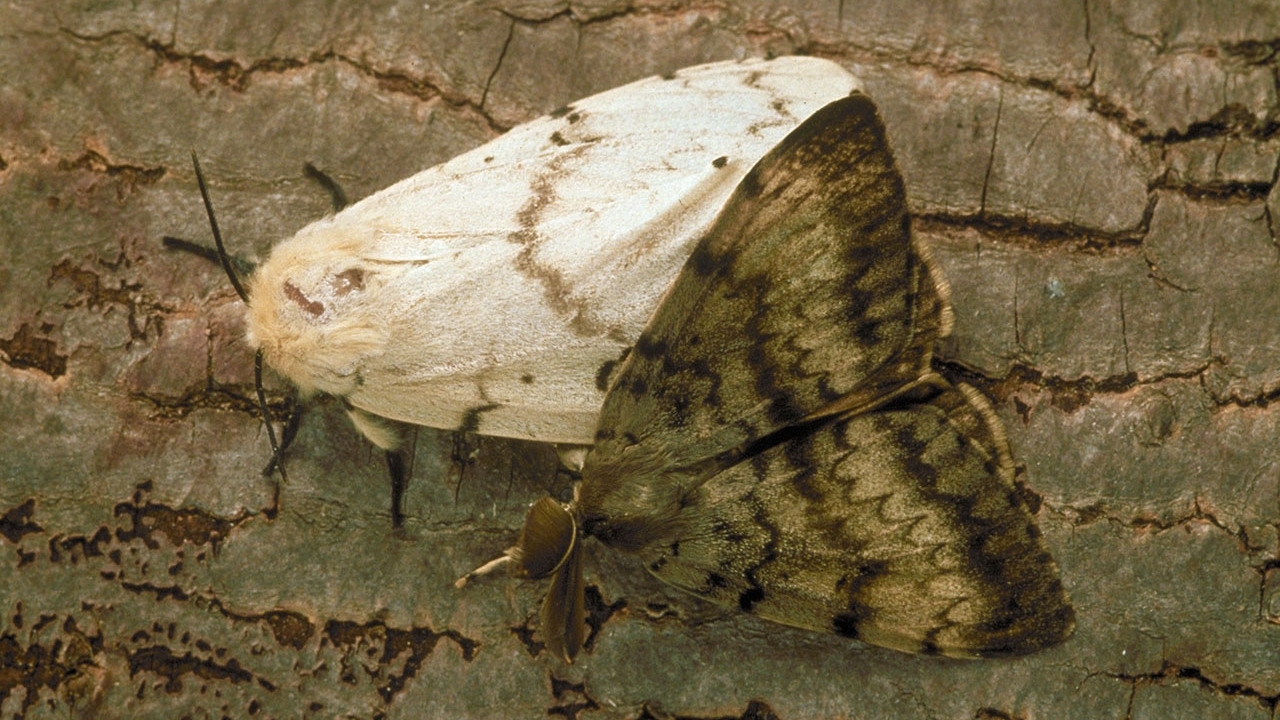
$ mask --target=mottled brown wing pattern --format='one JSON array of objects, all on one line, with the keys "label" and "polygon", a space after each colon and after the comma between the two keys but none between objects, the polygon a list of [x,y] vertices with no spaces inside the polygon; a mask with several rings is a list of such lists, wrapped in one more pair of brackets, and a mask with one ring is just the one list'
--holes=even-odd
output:
[{"label": "mottled brown wing pattern", "polygon": [[[934,342],[951,328],[946,286],[923,251],[910,237],[903,187],[871,101],[855,94],[818,111],[761,160],[743,181],[660,305],[607,395],[595,447],[587,457],[573,512],[582,533],[641,556],[653,574],[690,592],[790,625],[842,634],[896,649],[967,657],[1020,654],[1058,642],[1070,634],[1074,619],[1059,574],[1012,479],[1012,464],[1001,425],[986,402],[968,387],[956,388],[929,369]],[[571,658],[577,643],[570,578],[558,577],[543,613],[546,632],[566,635],[557,652]]]},{"label": "mottled brown wing pattern", "polygon": [[594,458],[599,465],[630,444],[657,443],[676,465],[695,463],[784,427],[851,395],[872,399],[919,376],[928,365],[933,341],[950,327],[945,295],[926,259],[910,241],[903,186],[884,138],[884,129],[869,98],[857,94],[827,105],[789,135],[750,171],[684,268],[626,362],[605,403]]},{"label": "mottled brown wing pattern", "polygon": [[1070,634],[1074,618],[1054,564],[1012,479],[1011,464],[1000,425],[985,402],[969,388],[946,387],[923,402],[894,403],[876,412],[835,420],[730,468],[703,484],[689,500],[679,522],[666,525],[669,535],[653,541],[640,553],[650,571],[665,581],[699,595],[788,625],[841,634],[898,650],[963,657],[1017,655],[1055,644]]}]

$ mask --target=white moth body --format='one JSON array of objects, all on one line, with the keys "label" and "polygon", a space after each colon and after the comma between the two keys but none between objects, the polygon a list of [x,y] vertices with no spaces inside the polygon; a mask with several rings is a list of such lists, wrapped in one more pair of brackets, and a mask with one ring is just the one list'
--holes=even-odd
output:
[{"label": "white moth body", "polygon": [[304,229],[275,248],[250,281],[249,339],[271,366],[307,393],[322,391],[345,399],[361,429],[383,448],[395,443],[368,415],[427,426],[570,444],[591,444],[612,368],[636,341],[661,297],[740,181],[755,162],[813,112],[856,89],[855,79],[835,63],[813,58],[794,57],[688,67],[669,78],[650,78],[582,100],[564,110],[520,126],[495,141],[413,176]]}]

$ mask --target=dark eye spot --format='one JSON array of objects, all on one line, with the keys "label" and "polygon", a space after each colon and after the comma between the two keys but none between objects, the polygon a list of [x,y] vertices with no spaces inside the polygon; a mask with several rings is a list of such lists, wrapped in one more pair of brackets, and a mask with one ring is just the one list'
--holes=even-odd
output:
[{"label": "dark eye spot", "polygon": [[318,317],[324,313],[325,307],[322,302],[313,301],[306,297],[304,293],[290,282],[286,282],[284,286],[284,290],[286,297],[298,305],[301,309],[314,317]]},{"label": "dark eye spot", "polygon": [[363,270],[357,268],[353,268],[344,271],[334,276],[331,281],[335,291],[340,296],[344,296],[354,291],[364,290],[364,274]]}]

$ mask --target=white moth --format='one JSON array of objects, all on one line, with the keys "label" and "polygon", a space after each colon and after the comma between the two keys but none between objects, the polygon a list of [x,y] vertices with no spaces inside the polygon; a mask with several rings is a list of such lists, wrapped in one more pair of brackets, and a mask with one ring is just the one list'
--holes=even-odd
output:
[{"label": "white moth", "polygon": [[816,110],[856,89],[854,77],[831,61],[790,57],[701,65],[604,92],[521,126],[494,141],[402,181],[298,232],[276,247],[248,282],[249,342],[305,395],[321,391],[342,398],[358,428],[377,445],[391,451],[401,442],[400,423],[575,445],[591,444],[612,370],[633,346],[662,295],[743,177],[758,159]]}]

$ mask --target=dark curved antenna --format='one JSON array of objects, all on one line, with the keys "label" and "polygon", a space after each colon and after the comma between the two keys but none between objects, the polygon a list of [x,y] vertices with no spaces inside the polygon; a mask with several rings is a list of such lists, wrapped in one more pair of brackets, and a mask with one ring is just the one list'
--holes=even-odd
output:
[{"label": "dark curved antenna", "polygon": [[211,227],[217,249],[220,262],[232,285],[241,299],[248,305],[249,300],[247,294],[233,269],[231,260],[226,251],[215,216],[204,178],[195,151],[191,150],[191,155],[198,185]]},{"label": "dark curved antenna", "polygon": [[[249,305],[249,298],[232,266],[232,261],[226,250],[218,227],[205,181],[195,151],[192,149],[191,155],[198,185],[210,224],[217,250],[217,257],[236,292],[245,303]],[[263,354],[259,347],[255,357],[255,389],[260,410],[272,450],[272,464],[279,469],[282,483],[287,483],[287,474],[281,456],[281,449],[271,422],[262,379]],[[266,511],[268,518],[274,518],[279,509],[280,485],[276,484],[271,510]]]}]

